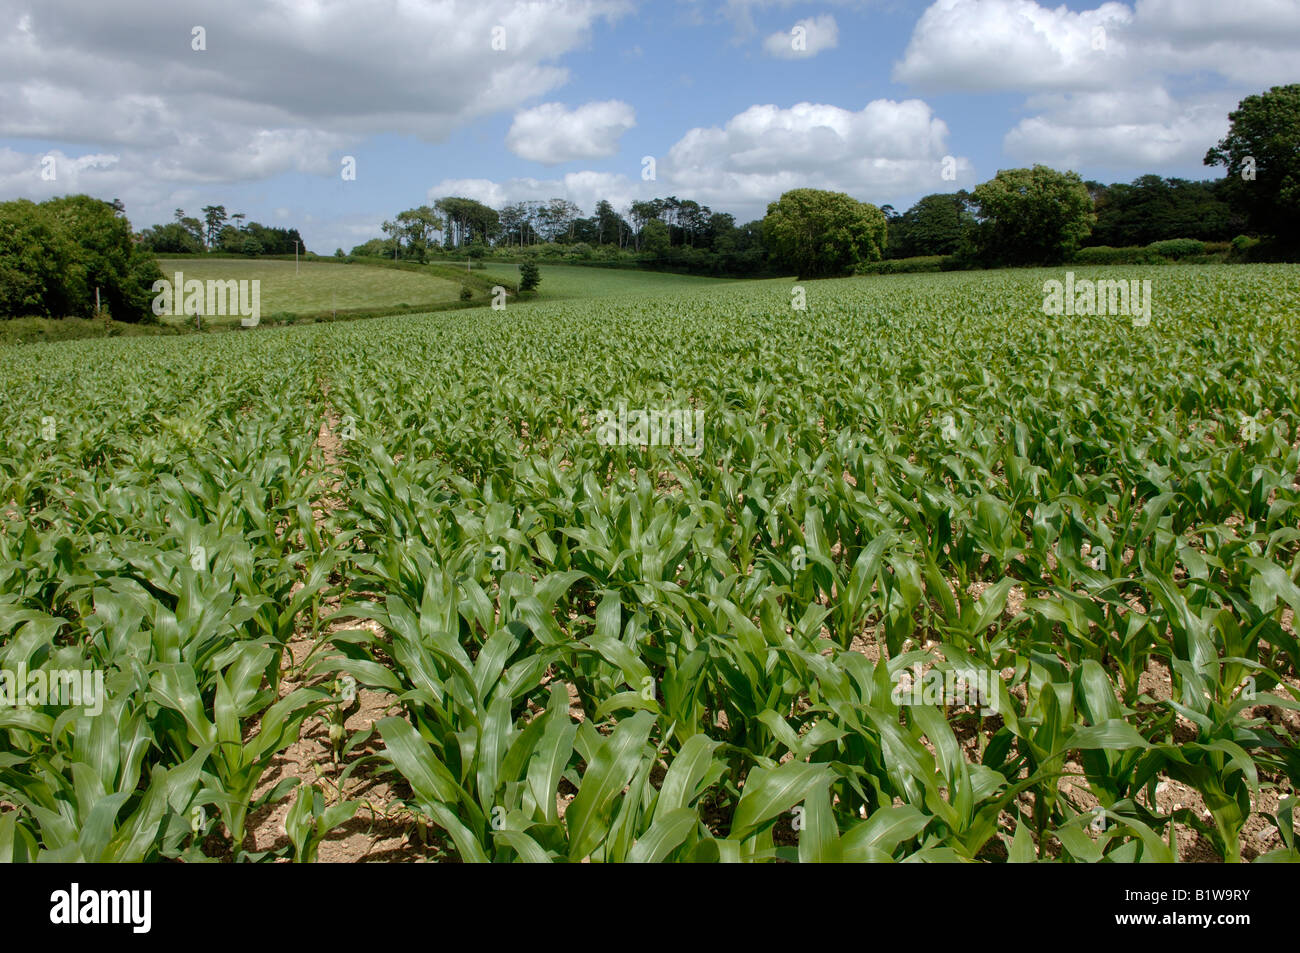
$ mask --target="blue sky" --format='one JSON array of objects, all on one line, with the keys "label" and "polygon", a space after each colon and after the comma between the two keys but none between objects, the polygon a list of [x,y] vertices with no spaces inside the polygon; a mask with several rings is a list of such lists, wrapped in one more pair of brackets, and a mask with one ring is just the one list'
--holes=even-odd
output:
[{"label": "blue sky", "polygon": [[[970,187],[1005,168],[1041,162],[1105,181],[1127,181],[1146,172],[1194,178],[1217,177],[1200,159],[1227,128],[1227,113],[1243,96],[1300,78],[1300,4],[1293,0],[1160,0],[1052,5],[1026,0],[823,0],[817,4],[774,0],[571,0],[546,3],[497,0],[228,0],[219,4],[122,0],[109,4],[55,0],[0,0],[0,198],[41,198],[75,191],[123,200],[136,228],[170,219],[172,209],[218,203],[264,223],[298,226],[312,250],[326,253],[376,236],[385,217],[448,193],[493,203],[564,195],[589,212],[598,197],[621,207],[633,199],[676,193],[749,221],[789,187],[832,188],[901,209],[926,193]],[[356,180],[340,177],[344,155],[356,158]],[[645,156],[655,159],[655,180],[642,179]]]}]

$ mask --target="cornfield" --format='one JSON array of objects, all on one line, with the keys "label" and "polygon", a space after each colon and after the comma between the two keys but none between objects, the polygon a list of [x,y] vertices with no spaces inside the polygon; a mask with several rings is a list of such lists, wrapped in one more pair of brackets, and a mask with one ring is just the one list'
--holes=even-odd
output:
[{"label": "cornfield", "polygon": [[[0,709],[0,860],[312,860],[342,826],[365,821],[349,780],[381,777],[433,857],[466,861],[1300,861],[1293,807],[1300,766],[1300,564],[1299,269],[1287,266],[1160,268],[1151,323],[1042,313],[1043,270],[807,282],[805,310],[791,309],[791,281],[744,283],[685,292],[182,338],[87,341],[15,351],[1,369],[0,671],[103,672],[102,712],[21,697]],[[696,448],[597,439],[597,418],[623,408],[679,411],[703,422]],[[323,779],[276,776],[285,751],[312,730],[328,731],[336,760]],[[275,848],[250,848],[249,819],[278,805],[285,820]],[[359,691],[384,709],[358,726],[349,713]]]}]

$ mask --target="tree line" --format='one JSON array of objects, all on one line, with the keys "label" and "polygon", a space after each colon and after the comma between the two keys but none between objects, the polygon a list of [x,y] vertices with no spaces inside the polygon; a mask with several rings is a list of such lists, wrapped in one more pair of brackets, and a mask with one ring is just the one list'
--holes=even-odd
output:
[{"label": "tree line", "polygon": [[243,212],[228,214],[224,205],[210,205],[202,208],[202,219],[187,215],[183,209],[175,209],[173,222],[144,229],[137,238],[144,248],[159,254],[196,254],[204,252],[222,252],[249,256],[293,254],[296,250],[306,255],[307,248],[296,228],[269,227],[256,222],[244,222],[247,217]]}]

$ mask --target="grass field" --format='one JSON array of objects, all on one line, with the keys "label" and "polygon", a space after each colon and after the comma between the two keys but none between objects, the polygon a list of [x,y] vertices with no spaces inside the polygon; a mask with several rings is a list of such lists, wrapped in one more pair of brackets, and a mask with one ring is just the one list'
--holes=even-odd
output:
[{"label": "grass field", "polygon": [[[159,264],[165,278],[171,279],[175,271],[182,271],[186,279],[195,278],[200,280],[257,279],[261,281],[261,311],[265,317],[279,312],[303,313],[402,306],[430,305],[455,300],[461,287],[454,281],[412,272],[371,267],[357,264],[348,265],[319,262],[301,262],[296,267],[294,262],[252,259],[206,259],[160,259]],[[211,318],[214,323],[238,323],[238,317]],[[184,316],[168,320],[185,323]]]},{"label": "grass field", "polygon": [[[0,710],[0,860],[415,859],[478,861],[1298,861],[1293,803],[1300,778],[1300,382],[1300,266],[1168,266],[1154,276],[1151,320],[1043,314],[1045,270],[888,276],[804,283],[807,310],[793,310],[790,281],[678,285],[657,295],[513,303],[506,307],[224,334],[39,343],[0,368],[0,668],[66,683],[66,673],[102,673],[102,705],[41,697]],[[1091,269],[1077,277],[1143,277],[1133,269]]]},{"label": "grass field", "polygon": [[[542,280],[537,290],[537,299],[543,300],[587,299],[619,295],[651,295],[702,288],[712,285],[732,283],[734,279],[710,278],[648,271],[542,263],[539,267]],[[502,280],[516,286],[520,278],[518,265],[488,261],[486,269],[474,273]]]}]

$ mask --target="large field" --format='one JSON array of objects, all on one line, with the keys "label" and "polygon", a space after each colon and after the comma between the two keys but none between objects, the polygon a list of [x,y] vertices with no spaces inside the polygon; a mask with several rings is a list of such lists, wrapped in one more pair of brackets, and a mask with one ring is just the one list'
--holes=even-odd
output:
[{"label": "large field", "polygon": [[[1300,266],[1155,268],[1151,322],[1043,314],[1043,270],[806,282],[807,310],[793,310],[789,280],[698,286],[638,294],[219,335],[34,344],[1,366],[0,669],[104,673],[102,712],[43,699],[0,709],[0,860],[321,859],[598,860],[1297,860],[1292,804],[1300,772],[1300,586],[1300,343]],[[699,427],[673,447],[608,429],[641,409]]]},{"label": "large field", "polygon": [[[187,280],[261,280],[261,315],[267,316],[280,312],[303,313],[416,305],[428,305],[455,300],[460,290],[460,284],[447,279],[413,272],[354,264],[350,265],[319,262],[295,262],[264,259],[159,259],[159,265],[165,278],[171,281],[175,272],[182,272]],[[238,323],[238,316],[209,318],[209,323]],[[185,322],[185,317],[178,316],[169,320]]]}]

